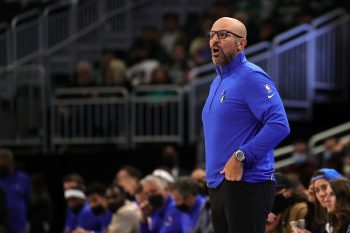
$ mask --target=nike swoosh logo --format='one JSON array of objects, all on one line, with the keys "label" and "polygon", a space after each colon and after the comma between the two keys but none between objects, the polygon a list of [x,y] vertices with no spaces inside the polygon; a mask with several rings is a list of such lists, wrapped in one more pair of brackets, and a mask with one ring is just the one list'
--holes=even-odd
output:
[{"label": "nike swoosh logo", "polygon": [[269,99],[273,97],[275,94],[274,92],[272,95],[268,95],[268,97]]}]

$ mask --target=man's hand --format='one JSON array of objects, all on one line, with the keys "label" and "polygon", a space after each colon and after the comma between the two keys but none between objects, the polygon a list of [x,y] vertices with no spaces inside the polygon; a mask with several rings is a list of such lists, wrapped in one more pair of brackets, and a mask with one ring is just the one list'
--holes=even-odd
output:
[{"label": "man's hand", "polygon": [[226,164],[223,170],[220,171],[220,173],[225,175],[225,179],[231,181],[240,181],[242,177],[243,173],[243,163],[237,160],[237,159],[234,154],[233,154]]}]

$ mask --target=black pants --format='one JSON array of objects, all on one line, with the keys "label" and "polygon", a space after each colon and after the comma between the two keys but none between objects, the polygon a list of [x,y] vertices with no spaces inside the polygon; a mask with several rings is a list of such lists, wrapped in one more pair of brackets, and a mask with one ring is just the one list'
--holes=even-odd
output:
[{"label": "black pants", "polygon": [[216,189],[209,188],[209,194],[211,205],[211,217],[215,232],[218,233],[265,233],[265,226],[268,214],[272,207],[274,199],[275,185],[273,181],[269,181],[260,183],[249,183],[241,181],[232,181],[224,180]]}]

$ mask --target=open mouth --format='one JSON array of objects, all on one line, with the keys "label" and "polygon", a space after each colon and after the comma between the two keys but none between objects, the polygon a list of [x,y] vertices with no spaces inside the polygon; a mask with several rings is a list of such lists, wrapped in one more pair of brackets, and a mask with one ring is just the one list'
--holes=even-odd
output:
[{"label": "open mouth", "polygon": [[220,49],[217,47],[212,47],[212,51],[211,49],[212,55],[214,57],[218,57],[220,52]]}]

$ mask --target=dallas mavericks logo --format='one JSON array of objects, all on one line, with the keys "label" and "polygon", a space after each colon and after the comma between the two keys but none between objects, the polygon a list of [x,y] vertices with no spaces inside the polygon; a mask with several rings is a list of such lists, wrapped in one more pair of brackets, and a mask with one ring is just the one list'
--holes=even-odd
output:
[{"label": "dallas mavericks logo", "polygon": [[225,90],[223,90],[223,92],[221,94],[220,103],[224,103],[225,99]]}]

